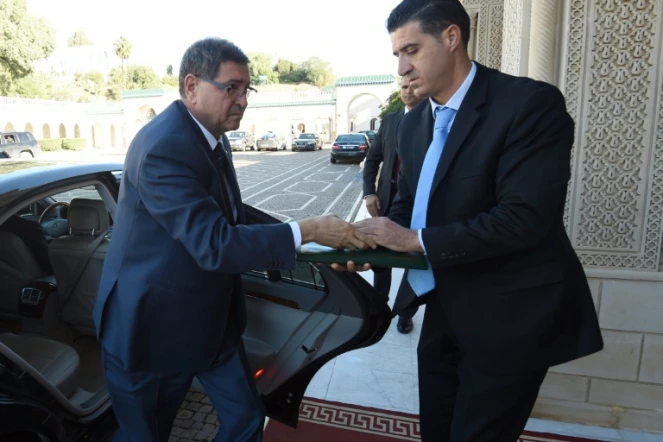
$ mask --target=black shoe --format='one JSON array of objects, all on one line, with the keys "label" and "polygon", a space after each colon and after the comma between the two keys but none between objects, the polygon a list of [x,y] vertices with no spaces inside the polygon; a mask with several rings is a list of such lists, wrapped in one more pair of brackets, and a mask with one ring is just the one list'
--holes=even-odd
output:
[{"label": "black shoe", "polygon": [[399,317],[399,319],[397,325],[397,329],[400,333],[405,334],[409,333],[412,331],[413,327],[413,322],[411,318]]}]

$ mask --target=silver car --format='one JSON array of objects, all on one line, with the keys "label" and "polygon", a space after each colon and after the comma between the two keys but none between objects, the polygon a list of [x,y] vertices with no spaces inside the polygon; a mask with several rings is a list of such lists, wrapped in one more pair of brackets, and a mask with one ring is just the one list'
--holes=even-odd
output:
[{"label": "silver car", "polygon": [[251,132],[243,131],[233,131],[228,134],[228,138],[230,143],[230,146],[233,151],[238,150],[245,151],[248,146],[251,150],[255,150],[256,145],[256,141],[254,136]]},{"label": "silver car", "polygon": [[270,150],[274,151],[279,150],[285,150],[287,146],[287,140],[283,135],[272,132],[268,132],[256,141],[257,151]]}]

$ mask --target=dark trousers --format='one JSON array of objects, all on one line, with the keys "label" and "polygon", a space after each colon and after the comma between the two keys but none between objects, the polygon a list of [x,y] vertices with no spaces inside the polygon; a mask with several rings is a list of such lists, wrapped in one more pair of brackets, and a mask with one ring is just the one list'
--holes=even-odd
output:
[{"label": "dark trousers", "polygon": [[265,416],[264,410],[251,374],[242,341],[222,351],[213,365],[208,371],[201,373],[171,373],[129,372],[125,371],[120,360],[103,350],[103,361],[106,378],[114,412],[120,427],[114,438],[114,442],[144,441],[161,442],[168,441],[175,417],[192,383],[194,376],[198,378],[208,395],[218,415],[220,426],[214,442],[261,442]]},{"label": "dark trousers", "polygon": [[[418,365],[420,412],[420,426],[422,442],[516,442],[520,437],[530,415],[546,373],[548,369],[537,369],[505,375],[483,371],[464,356],[457,346],[450,332],[446,332],[437,349],[441,354],[432,355],[422,354],[421,343],[418,352]],[[447,328],[440,320],[440,316],[430,312],[436,308],[427,305],[422,335],[427,332],[426,327]]]},{"label": "dark trousers", "polygon": [[[391,287],[392,279],[392,268],[376,268],[374,271],[374,287],[379,294],[388,300]],[[394,305],[399,305],[399,298],[404,296],[409,298],[413,296],[406,292],[408,291],[412,291],[406,279],[407,272],[405,274],[400,285]],[[398,314],[399,317],[411,319],[418,312],[418,304],[412,303]]]}]

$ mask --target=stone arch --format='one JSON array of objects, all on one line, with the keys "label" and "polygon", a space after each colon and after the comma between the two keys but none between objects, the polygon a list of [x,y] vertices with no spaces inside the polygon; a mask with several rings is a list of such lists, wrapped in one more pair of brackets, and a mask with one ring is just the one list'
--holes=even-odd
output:
[{"label": "stone arch", "polygon": [[[155,111],[150,105],[144,104],[138,108],[135,116],[136,118],[137,127],[139,128],[143,126],[153,119],[156,115]],[[140,122],[140,124],[137,123]]]},{"label": "stone arch", "polygon": [[110,140],[111,146],[112,148],[116,148],[116,131],[115,124],[111,124],[110,129]]},{"label": "stone arch", "polygon": [[51,133],[50,126],[46,123],[45,123],[42,128],[42,138],[45,139],[50,139],[51,137]]},{"label": "stone arch", "polygon": [[67,138],[66,129],[65,125],[62,122],[59,126],[59,137],[62,138]]},{"label": "stone arch", "polygon": [[105,138],[105,133],[104,128],[101,123],[100,124],[97,120],[94,124],[92,128],[93,147],[99,148],[103,148],[107,147],[108,139]]},{"label": "stone arch", "polygon": [[34,130],[32,125],[29,121],[25,126],[25,131],[33,134],[34,136]]},{"label": "stone arch", "polygon": [[91,132],[92,146],[95,147],[96,147],[96,133],[94,124],[91,128]]},{"label": "stone arch", "polygon": [[15,131],[13,124],[11,122],[7,122],[5,126],[4,131],[11,132]]},{"label": "stone arch", "polygon": [[364,92],[355,96],[349,101],[347,109],[348,125],[350,132],[354,132],[364,130],[371,130],[372,120],[378,117],[381,111],[382,100],[376,95],[372,93]]},{"label": "stone arch", "polygon": [[75,124],[74,127],[74,138],[80,138],[80,128],[78,124]]}]

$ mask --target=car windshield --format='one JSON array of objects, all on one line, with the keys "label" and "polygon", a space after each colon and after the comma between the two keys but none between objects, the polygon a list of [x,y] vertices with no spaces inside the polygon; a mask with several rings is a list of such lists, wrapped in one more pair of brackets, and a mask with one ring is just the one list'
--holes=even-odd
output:
[{"label": "car windshield", "polygon": [[358,135],[348,134],[346,135],[341,135],[337,137],[336,141],[337,143],[341,142],[360,143],[364,143],[366,138],[362,135]]},{"label": "car windshield", "polygon": [[266,134],[262,136],[263,141],[264,140],[268,139],[275,138],[275,134],[271,133],[273,134]]},{"label": "car windshield", "polygon": [[315,134],[309,133],[304,133],[299,135],[299,139],[315,139]]},{"label": "car windshield", "polygon": [[229,135],[229,138],[244,138],[246,134],[246,132],[236,131],[235,132],[231,132]]}]

